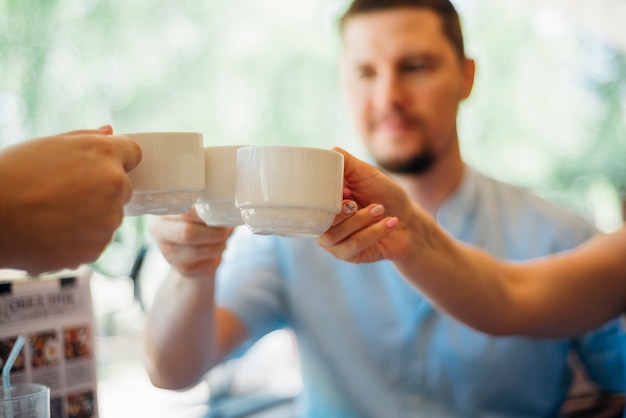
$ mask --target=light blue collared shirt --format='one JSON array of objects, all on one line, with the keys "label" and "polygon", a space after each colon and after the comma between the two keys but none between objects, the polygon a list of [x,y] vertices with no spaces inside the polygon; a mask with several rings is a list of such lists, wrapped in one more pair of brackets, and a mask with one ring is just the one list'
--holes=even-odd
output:
[{"label": "light blue collared shirt", "polygon": [[[299,401],[303,416],[316,418],[443,417],[520,418],[557,416],[572,380],[567,360],[569,349],[577,349],[591,378],[607,390],[621,392],[624,388],[617,321],[613,321],[596,331],[574,339],[542,340],[519,337],[494,338],[478,332],[439,312],[399,275],[390,262],[356,265],[340,261],[318,247],[315,240],[256,236],[241,228],[231,240],[218,274],[218,301],[241,318],[255,339],[284,326],[291,327],[296,334],[304,384]],[[460,186],[438,211],[437,222],[457,239],[484,248],[498,257],[514,260],[525,260],[572,248],[591,236],[596,230],[582,218],[515,187],[500,183],[468,169]]]}]

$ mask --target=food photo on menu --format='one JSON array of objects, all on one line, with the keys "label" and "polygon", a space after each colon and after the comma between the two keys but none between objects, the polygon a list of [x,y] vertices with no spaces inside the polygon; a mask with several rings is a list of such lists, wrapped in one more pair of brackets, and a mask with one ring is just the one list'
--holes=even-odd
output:
[{"label": "food photo on menu", "polygon": [[51,366],[59,364],[59,340],[57,332],[54,329],[49,331],[44,331],[36,333],[31,336],[32,362],[33,367]]},{"label": "food photo on menu", "polygon": [[68,360],[82,358],[91,356],[92,351],[91,342],[91,336],[90,327],[86,326],[73,326],[64,329],[65,353],[65,358]]}]

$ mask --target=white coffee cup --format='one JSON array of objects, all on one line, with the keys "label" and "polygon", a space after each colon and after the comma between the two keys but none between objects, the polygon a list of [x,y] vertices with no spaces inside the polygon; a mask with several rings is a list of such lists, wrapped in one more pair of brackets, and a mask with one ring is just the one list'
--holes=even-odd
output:
[{"label": "white coffee cup", "polygon": [[237,150],[243,146],[211,146],[204,149],[205,163],[205,189],[201,192],[195,207],[199,216],[208,226],[234,226],[244,224],[240,212],[235,203]]},{"label": "white coffee cup", "polygon": [[178,214],[185,213],[193,206],[204,187],[205,175],[203,145],[202,134],[194,132],[144,132],[124,134],[139,144],[142,150],[142,160],[137,167],[129,173],[133,188],[133,195],[131,200],[125,207],[125,215],[130,216],[149,214],[155,215]]},{"label": "white coffee cup", "polygon": [[237,175],[236,204],[246,225],[256,234],[272,234],[290,237],[317,237],[329,228],[336,214],[340,212],[343,194],[343,155],[334,151],[315,148],[288,146],[250,146],[240,148],[237,152]]}]

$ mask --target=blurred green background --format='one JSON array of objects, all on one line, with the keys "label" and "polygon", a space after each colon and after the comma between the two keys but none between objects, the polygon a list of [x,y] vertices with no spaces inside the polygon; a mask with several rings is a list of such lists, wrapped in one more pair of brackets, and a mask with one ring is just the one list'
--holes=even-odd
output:
[{"label": "blurred green background", "polygon": [[[339,38],[335,21],[348,2],[333,0],[231,0],[227,2],[188,0],[108,0],[0,0],[0,147],[35,137],[111,123],[117,132],[156,130],[189,130],[203,132],[206,145],[231,144],[292,144],[325,147],[340,145],[361,156],[363,149],[345,116],[338,80]],[[598,35],[585,31],[554,9],[530,6],[520,0],[456,0],[465,30],[468,53],[477,60],[477,80],[473,95],[462,107],[460,130],[463,154],[470,165],[494,177],[528,188],[593,218],[602,230],[613,230],[621,224],[620,199],[626,192],[626,110],[626,54]],[[142,220],[133,219],[130,234],[142,233]]]}]

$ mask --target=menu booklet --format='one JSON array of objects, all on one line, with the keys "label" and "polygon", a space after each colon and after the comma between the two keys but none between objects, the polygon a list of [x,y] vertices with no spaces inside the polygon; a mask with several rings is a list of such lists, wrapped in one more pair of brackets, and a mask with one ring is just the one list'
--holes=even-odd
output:
[{"label": "menu booklet", "polygon": [[89,282],[91,270],[85,268],[77,271],[68,271],[33,277],[16,270],[0,270],[0,367],[4,364],[18,336],[23,335],[26,340],[24,347],[15,362],[10,375],[11,383],[33,382],[49,386],[51,402],[50,408],[51,418],[97,418],[97,388],[96,361],[94,353],[94,317]]}]

